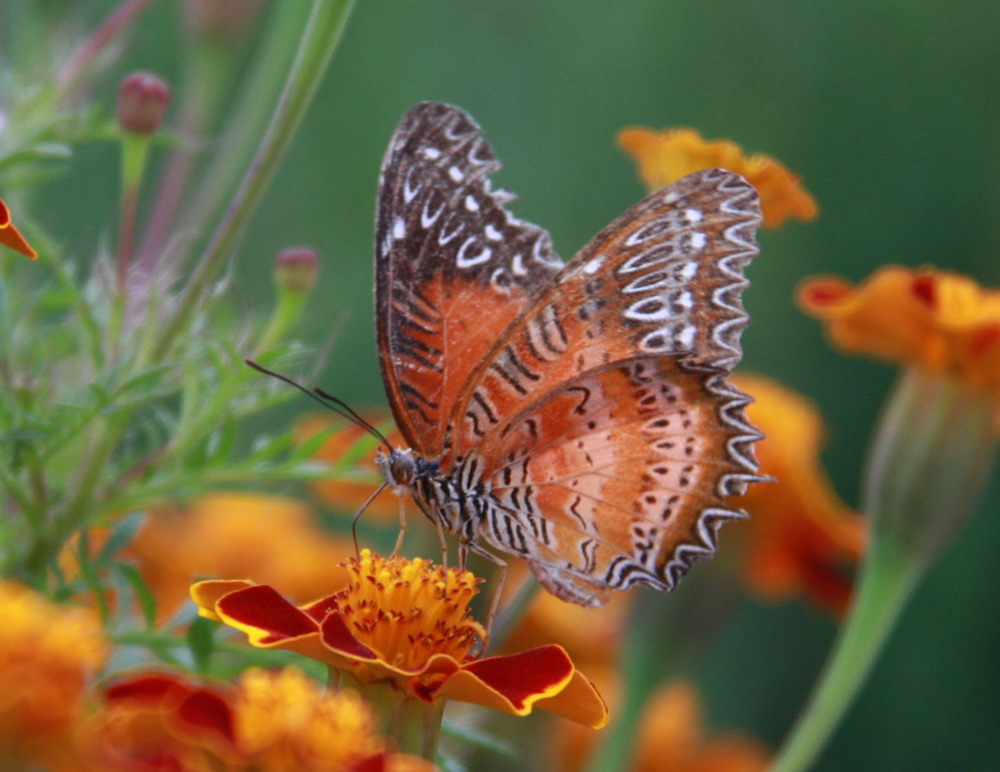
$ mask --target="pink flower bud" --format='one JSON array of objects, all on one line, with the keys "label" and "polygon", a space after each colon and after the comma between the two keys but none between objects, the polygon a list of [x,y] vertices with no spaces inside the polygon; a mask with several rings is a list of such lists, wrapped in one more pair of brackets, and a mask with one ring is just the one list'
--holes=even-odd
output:
[{"label": "pink flower bud", "polygon": [[275,278],[278,286],[300,292],[309,292],[314,284],[318,272],[319,262],[316,252],[309,247],[290,247],[279,252],[275,259]]},{"label": "pink flower bud", "polygon": [[155,75],[145,72],[135,72],[124,78],[119,90],[118,111],[119,126],[125,131],[146,135],[155,133],[161,125],[170,99],[170,88],[164,81]]}]

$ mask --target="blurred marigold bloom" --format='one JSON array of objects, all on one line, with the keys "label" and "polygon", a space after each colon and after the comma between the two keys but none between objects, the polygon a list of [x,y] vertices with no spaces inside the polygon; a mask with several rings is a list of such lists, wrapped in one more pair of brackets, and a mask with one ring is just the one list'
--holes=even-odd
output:
[{"label": "blurred marigold bloom", "polygon": [[90,677],[103,666],[108,654],[108,647],[96,615],[88,610],[53,604],[19,582],[0,582],[0,683],[0,755],[11,768],[20,768],[14,759],[24,760],[26,769],[32,766],[28,761],[55,765],[68,750],[70,734],[80,712],[81,698]]},{"label": "blurred marigold bloom", "polygon": [[841,502],[822,468],[819,457],[823,431],[822,421],[813,403],[767,378],[736,374],[734,384],[755,398],[747,409],[748,418],[766,437],[755,446],[761,473],[775,477],[775,482],[752,487],[740,502],[752,515],[743,529],[747,581],[754,590],[770,598],[782,598],[801,590],[821,605],[839,614],[845,610],[851,591],[850,570],[857,564],[865,545],[864,519]]},{"label": "blurred marigold bloom", "polygon": [[174,769],[195,771],[224,769],[278,772],[285,770],[342,770],[346,772],[379,769],[431,772],[433,766],[420,760],[388,753],[385,741],[377,734],[372,711],[355,692],[326,692],[295,667],[272,673],[254,668],[245,672],[232,690],[201,686],[180,676],[162,672],[139,672],[106,688],[101,711],[85,724],[80,734],[83,755],[90,768],[128,770]]},{"label": "blurred marigold bloom", "polygon": [[986,290],[967,277],[932,269],[915,270],[898,266],[888,266],[879,270],[858,287],[836,277],[815,277],[804,282],[798,291],[798,302],[805,312],[826,322],[828,334],[834,343],[848,351],[865,353],[938,372],[952,373],[975,388],[985,388],[1000,398],[1000,290]]},{"label": "blurred marigold bloom", "polygon": [[8,247],[32,259],[36,259],[38,256],[37,252],[29,245],[12,221],[9,210],[5,203],[0,198],[0,244]]},{"label": "blurred marigold bloom", "polygon": [[315,598],[347,584],[347,573],[339,563],[354,549],[349,539],[328,535],[317,526],[307,506],[293,499],[261,494],[229,492],[204,496],[193,503],[186,511],[162,510],[151,515],[129,548],[129,554],[137,560],[142,574],[158,601],[158,616],[166,618],[188,599],[190,583],[198,576],[214,575],[243,576],[259,582],[281,585],[291,597],[302,600]]},{"label": "blurred marigold bloom", "polygon": [[815,218],[818,212],[817,204],[811,195],[800,186],[800,178],[774,159],[758,153],[747,157],[738,145],[730,141],[706,141],[693,129],[681,128],[658,131],[645,128],[625,128],[618,133],[618,144],[638,162],[640,178],[649,191],[658,190],[689,174],[706,169],[719,167],[741,174],[756,188],[760,196],[764,226],[779,227],[789,216],[806,220]]},{"label": "blurred marigold bloom", "polygon": [[[363,505],[383,481],[377,470],[375,459],[379,447],[364,429],[352,423],[330,435],[314,456],[332,465],[336,470],[332,479],[313,482],[313,490],[317,496],[331,507],[353,514]],[[296,424],[296,438],[301,443],[340,420],[321,414],[306,416]],[[389,492],[385,492],[369,504],[364,514],[384,519],[397,518],[399,510],[398,498]],[[391,422],[388,413],[363,413],[362,418],[378,428]],[[402,436],[397,429],[384,433],[392,446],[403,444]]]},{"label": "blurred marigold bloom", "polygon": [[663,772],[667,770],[690,772],[754,772],[766,769],[769,762],[769,753],[761,742],[751,736],[733,732],[725,733],[706,739],[697,692],[689,683],[675,683],[664,688],[647,703],[637,737],[634,772]]},{"label": "blurred marigold bloom", "polygon": [[385,740],[378,735],[375,717],[371,709],[357,693],[352,691],[326,691],[297,668],[290,667],[278,672],[250,669],[240,679],[234,705],[237,741],[249,769],[278,772],[285,770],[387,770],[421,772],[430,772],[437,767],[416,757],[388,752]]},{"label": "blurred marigold bloom", "polygon": [[349,558],[347,566],[352,578],[347,589],[299,608],[291,604],[271,587],[238,580],[205,581],[192,586],[191,593],[203,616],[220,621],[247,633],[250,643],[256,647],[290,649],[351,674],[360,685],[389,684],[403,695],[429,703],[447,699],[474,703],[515,715],[527,715],[536,706],[595,728],[606,724],[606,706],[590,682],[575,667],[563,648],[551,645],[507,656],[476,658],[471,649],[483,635],[483,628],[469,616],[468,605],[476,593],[477,580],[469,571],[446,570],[422,559],[382,558],[363,549],[360,559]]},{"label": "blurred marigold bloom", "polygon": [[238,757],[232,709],[228,696],[221,691],[196,684],[178,675],[154,671],[142,671],[112,684],[105,689],[99,712],[82,724],[78,742],[88,769],[110,769],[140,772],[156,769],[171,769],[198,772],[222,768],[220,761],[235,761]]}]

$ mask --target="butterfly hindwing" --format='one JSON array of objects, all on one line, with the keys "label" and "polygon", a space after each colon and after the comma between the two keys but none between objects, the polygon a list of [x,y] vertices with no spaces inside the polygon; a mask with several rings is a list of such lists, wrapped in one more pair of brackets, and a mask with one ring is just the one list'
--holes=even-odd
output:
[{"label": "butterfly hindwing", "polygon": [[553,251],[547,231],[514,218],[503,207],[513,196],[490,188],[489,175],[501,167],[474,121],[460,109],[437,103],[421,103],[410,110],[401,121],[384,159],[377,206],[375,275],[377,336],[383,378],[394,415],[404,437],[419,454],[431,457],[439,454],[448,418],[458,391],[491,345],[543,287],[547,286],[563,265]]},{"label": "butterfly hindwing", "polygon": [[744,266],[757,252],[753,234],[760,220],[756,192],[738,175],[718,169],[692,175],[640,202],[597,235],[513,323],[475,371],[454,406],[442,469],[447,473],[450,464],[467,468],[472,456],[491,495],[502,503],[481,532],[494,547],[526,557],[547,588],[570,601],[600,603],[605,591],[642,583],[668,590],[694,559],[712,553],[718,523],[741,514],[725,507],[725,496],[741,493],[757,474],[751,444],[761,436],[746,422],[743,407],[749,400],[725,379],[740,355],[739,335],[748,320],[741,304]]}]

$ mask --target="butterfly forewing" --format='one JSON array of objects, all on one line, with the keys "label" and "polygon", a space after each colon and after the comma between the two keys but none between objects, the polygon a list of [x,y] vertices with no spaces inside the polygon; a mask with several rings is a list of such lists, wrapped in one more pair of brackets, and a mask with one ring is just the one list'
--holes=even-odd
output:
[{"label": "butterfly forewing", "polygon": [[751,445],[761,436],[744,419],[747,398],[726,380],[741,355],[739,337],[748,320],[739,297],[746,285],[742,269],[757,252],[754,237],[760,218],[756,192],[741,176],[717,169],[694,174],[646,198],[605,228],[563,268],[544,230],[513,219],[502,207],[508,196],[490,191],[488,176],[499,167],[473,120],[456,108],[430,103],[417,106],[402,119],[385,159],[378,203],[376,257],[377,333],[383,376],[397,423],[421,460],[405,483],[427,515],[468,542],[480,537],[499,550],[524,557],[545,587],[563,599],[598,606],[610,591],[641,584],[669,590],[694,559],[711,554],[720,522],[741,515],[725,502],[758,478]]},{"label": "butterfly forewing", "polygon": [[477,125],[462,111],[443,104],[421,103],[409,111],[401,121],[384,160],[377,208],[375,269],[377,336],[381,367],[390,403],[402,434],[416,451],[431,458],[439,453],[455,397],[487,349],[562,267],[545,230],[513,218],[502,205],[513,197],[490,187],[489,175],[500,167]]}]

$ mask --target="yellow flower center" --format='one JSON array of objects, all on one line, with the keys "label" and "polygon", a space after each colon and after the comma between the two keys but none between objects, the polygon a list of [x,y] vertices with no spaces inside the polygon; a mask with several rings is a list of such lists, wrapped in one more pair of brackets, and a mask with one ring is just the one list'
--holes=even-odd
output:
[{"label": "yellow flower center", "polygon": [[339,607],[348,625],[358,640],[378,652],[390,665],[402,669],[417,669],[433,654],[445,654],[459,661],[465,659],[474,644],[486,636],[483,627],[469,616],[468,605],[477,592],[478,579],[469,571],[443,568],[419,557],[412,560],[400,557],[383,558],[365,549],[359,558],[351,558],[346,565],[351,579],[349,586],[338,595]]}]

